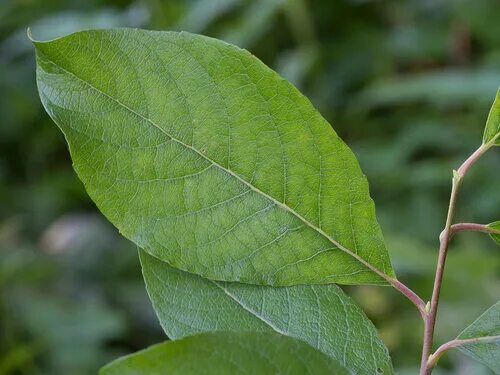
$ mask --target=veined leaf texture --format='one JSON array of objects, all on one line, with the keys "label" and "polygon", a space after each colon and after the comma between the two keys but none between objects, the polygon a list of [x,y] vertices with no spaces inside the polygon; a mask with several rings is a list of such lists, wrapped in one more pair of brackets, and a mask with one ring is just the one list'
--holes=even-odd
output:
[{"label": "veined leaf texture", "polygon": [[348,284],[386,284],[375,270],[394,276],[365,178],[353,153],[300,92],[248,52],[218,40],[187,33],[145,31],[136,29],[82,31],[50,42],[34,42],[37,52],[37,79],[41,99],[47,111],[65,135],[77,173],[100,210],[125,236],[156,257],[179,269],[217,280],[280,286],[299,284],[343,283]]}]

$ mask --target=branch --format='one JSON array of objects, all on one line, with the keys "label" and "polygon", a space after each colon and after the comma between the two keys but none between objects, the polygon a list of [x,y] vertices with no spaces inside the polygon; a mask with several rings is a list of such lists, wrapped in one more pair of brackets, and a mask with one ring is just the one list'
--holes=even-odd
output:
[{"label": "branch", "polygon": [[452,190],[450,196],[450,200],[446,222],[440,241],[439,253],[432,296],[431,298],[429,312],[424,322],[424,339],[422,351],[421,370],[420,375],[429,375],[433,369],[428,366],[428,362],[432,349],[433,338],[439,300],[445,265],[449,242],[451,235],[451,226],[456,204],[459,187],[462,178],[459,174],[455,174],[452,181]]},{"label": "branch", "polygon": [[453,348],[469,344],[473,344],[489,342],[500,340],[500,335],[496,336],[488,336],[466,339],[458,339],[452,340],[440,346],[429,358],[427,364],[428,368],[433,368],[437,363],[442,355],[447,351],[452,348]]},{"label": "branch", "polygon": [[422,354],[420,375],[430,375],[433,367],[429,367],[428,362],[431,356],[434,332],[437,315],[440,294],[444,271],[448,249],[450,239],[452,235],[452,223],[459,190],[461,183],[467,172],[478,159],[491,147],[495,144],[496,137],[489,142],[483,144],[468,158],[464,162],[453,174],[451,195],[445,226],[443,231],[440,236],[440,246],[433,290],[428,312],[425,316],[424,321],[424,337],[422,350]]}]

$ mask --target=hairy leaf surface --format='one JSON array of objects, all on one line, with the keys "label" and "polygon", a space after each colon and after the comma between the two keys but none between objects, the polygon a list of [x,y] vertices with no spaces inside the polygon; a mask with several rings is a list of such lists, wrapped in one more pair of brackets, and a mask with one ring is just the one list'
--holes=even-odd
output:
[{"label": "hairy leaf surface", "polygon": [[306,98],[294,87],[246,51],[221,41],[190,33],[157,32],[134,29],[113,29],[80,32],[48,42],[34,42],[37,52],[37,78],[40,97],[47,111],[65,134],[76,171],[99,208],[121,233],[147,251],[177,268],[213,279],[275,285],[338,283],[386,283],[372,268],[394,275],[368,190],[368,184],[353,154]]},{"label": "hairy leaf surface", "polygon": [[[488,227],[494,229],[498,231],[500,231],[500,221],[498,221],[488,224]],[[495,233],[491,233],[493,234],[490,234],[491,238],[498,244],[500,245],[500,234]]]},{"label": "hairy leaf surface", "polygon": [[273,331],[302,340],[340,362],[344,366],[356,374],[391,374],[393,370],[387,349],[378,336],[375,328],[358,306],[335,285],[321,285],[281,287],[272,287],[212,281],[173,268],[143,251],[140,251],[141,262],[148,292],[162,327],[170,338],[175,339],[202,332],[213,331]]},{"label": "hairy leaf surface", "polygon": [[500,374],[500,301],[490,308],[460,334],[457,338],[460,339],[468,339],[480,337],[488,337],[492,339],[485,342],[464,345],[458,347],[461,351],[490,367],[496,374]]},{"label": "hairy leaf surface", "polygon": [[350,373],[342,368],[339,363],[301,341],[274,333],[235,333],[220,332],[216,333],[207,333],[189,337],[180,340],[166,342],[117,360],[104,367],[100,372],[101,375],[193,375],[197,374],[216,375],[272,375],[276,374],[299,375],[346,375]]},{"label": "hairy leaf surface", "polygon": [[493,141],[495,145],[500,145],[500,90],[499,88],[495,99],[488,116],[484,134],[483,139],[483,143],[487,143]]}]

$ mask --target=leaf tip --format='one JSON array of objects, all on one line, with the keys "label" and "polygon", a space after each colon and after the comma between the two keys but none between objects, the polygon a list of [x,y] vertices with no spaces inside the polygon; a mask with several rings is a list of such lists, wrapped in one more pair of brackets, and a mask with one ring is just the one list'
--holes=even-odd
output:
[{"label": "leaf tip", "polygon": [[26,32],[27,36],[30,41],[35,47],[36,48],[41,42],[42,41],[35,40],[34,36],[33,38],[32,29],[29,27],[27,27]]},{"label": "leaf tip", "polygon": [[34,42],[34,40],[32,36],[31,28],[29,27],[28,26],[26,31],[28,39],[32,42]]},{"label": "leaf tip", "polygon": [[491,144],[491,146],[496,146],[500,145],[500,87],[499,87],[492,105],[488,115],[484,132],[483,137],[483,144]]}]

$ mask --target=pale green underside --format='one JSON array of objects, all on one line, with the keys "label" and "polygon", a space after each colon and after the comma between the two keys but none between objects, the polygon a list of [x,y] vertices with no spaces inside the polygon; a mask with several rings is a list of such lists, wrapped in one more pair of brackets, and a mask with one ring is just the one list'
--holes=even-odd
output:
[{"label": "pale green underside", "polygon": [[385,282],[362,262],[367,262],[390,276],[394,275],[368,190],[368,184],[353,154],[304,96],[248,52],[218,40],[186,33],[156,32],[133,29],[83,31],[49,42],[34,42],[37,50],[37,79],[41,99],[47,111],[64,133],[77,172],[97,206],[122,234],[150,253],[176,267],[211,279],[273,285],[312,284],[337,282],[350,284],[369,283],[380,284]]},{"label": "pale green underside", "polygon": [[99,375],[274,375],[278,374],[289,375],[346,375],[350,374],[335,361],[304,343],[298,340],[272,333],[229,333],[219,332],[193,336],[156,345],[135,354],[117,360],[102,368]]},{"label": "pale green underside", "polygon": [[[460,339],[466,339],[489,336],[491,337],[498,336],[500,337],[500,301],[490,308],[460,334],[457,338]],[[500,374],[500,339],[485,343],[470,344],[458,347],[461,351],[477,360],[482,362],[491,368],[496,374]]]},{"label": "pale green underside", "polygon": [[172,268],[143,251],[140,251],[141,262],[147,290],[161,324],[168,336],[173,339],[177,339],[202,332],[219,331],[273,331],[302,340],[340,362],[345,367],[357,375],[388,374],[394,373],[388,351],[378,336],[375,328],[358,306],[335,285],[321,285],[281,287],[272,287],[212,281]]},{"label": "pale green underside", "polygon": [[489,113],[487,121],[483,138],[483,143],[487,143],[496,138],[494,145],[500,145],[500,135],[499,137],[500,131],[500,89],[498,89],[496,97]]}]

